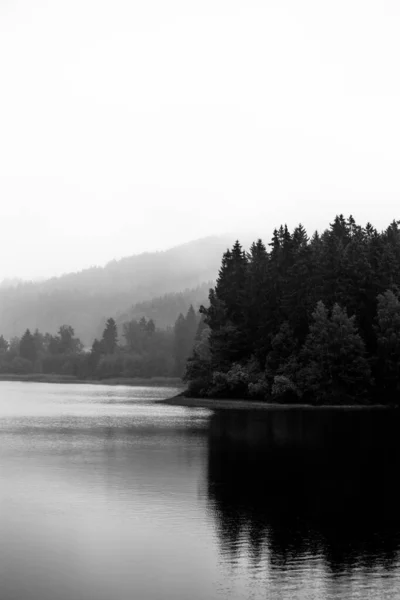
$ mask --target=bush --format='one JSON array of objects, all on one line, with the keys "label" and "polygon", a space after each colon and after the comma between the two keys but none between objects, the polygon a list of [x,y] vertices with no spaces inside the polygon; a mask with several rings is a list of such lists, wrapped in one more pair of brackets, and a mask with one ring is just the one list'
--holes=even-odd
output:
[{"label": "bush", "polygon": [[268,383],[265,378],[260,378],[254,382],[249,382],[248,387],[248,394],[251,398],[256,399],[266,399],[270,392]]},{"label": "bush", "polygon": [[246,398],[249,394],[249,384],[254,376],[250,373],[247,365],[242,365],[238,363],[234,363],[227,373],[217,371],[213,373],[211,386],[208,395],[210,396],[240,398]]},{"label": "bush", "polygon": [[296,402],[301,395],[298,389],[291,379],[283,375],[275,375],[271,391],[272,395],[274,399],[283,402]]},{"label": "bush", "polygon": [[188,384],[187,395],[194,397],[206,397],[209,395],[208,391],[210,386],[210,379],[205,376],[201,377],[197,377],[196,379],[190,380]]}]

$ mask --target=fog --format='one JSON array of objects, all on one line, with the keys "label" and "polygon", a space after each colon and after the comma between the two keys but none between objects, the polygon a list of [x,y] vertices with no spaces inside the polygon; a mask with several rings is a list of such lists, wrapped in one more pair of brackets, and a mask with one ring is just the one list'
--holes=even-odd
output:
[{"label": "fog", "polygon": [[46,277],[147,250],[161,249],[214,233],[250,231],[267,239],[283,221],[294,227],[300,220],[308,229],[325,228],[337,213],[353,214],[359,223],[370,221],[379,229],[398,216],[400,181],[398,175],[400,130],[398,60],[400,53],[400,11],[398,3],[381,0],[324,2],[283,0],[237,2],[217,0],[199,2],[151,0],[147,2],[89,0],[49,1],[7,0],[0,3],[0,221],[1,225],[0,280],[5,277]]}]

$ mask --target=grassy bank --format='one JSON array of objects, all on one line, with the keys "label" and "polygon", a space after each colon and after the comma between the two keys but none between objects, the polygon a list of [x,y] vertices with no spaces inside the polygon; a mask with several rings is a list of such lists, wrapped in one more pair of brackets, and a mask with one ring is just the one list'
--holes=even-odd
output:
[{"label": "grassy bank", "polygon": [[392,408],[385,405],[318,405],[318,406],[307,404],[282,404],[269,402],[234,399],[221,399],[197,398],[187,397],[182,393],[168,399],[159,401],[159,403],[174,406],[214,409],[265,410],[336,410],[343,411],[366,410],[386,410]]},{"label": "grassy bank", "polygon": [[74,376],[66,375],[38,374],[0,374],[0,381],[36,382],[45,383],[64,383],[108,385],[143,386],[162,386],[179,387],[183,385],[180,378],[166,377],[140,378],[114,378],[98,380],[86,379],[80,379]]}]

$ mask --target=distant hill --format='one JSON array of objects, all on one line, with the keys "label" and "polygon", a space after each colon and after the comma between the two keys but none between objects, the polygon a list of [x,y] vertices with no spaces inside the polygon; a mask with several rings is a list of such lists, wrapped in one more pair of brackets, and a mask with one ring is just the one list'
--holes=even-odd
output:
[{"label": "distant hill", "polygon": [[[107,317],[114,316],[120,321],[123,313],[133,318],[141,312],[148,318],[152,310],[158,326],[174,323],[176,310],[166,307],[170,300],[161,299],[167,294],[182,292],[183,296],[177,299],[176,306],[187,310],[185,297],[195,304],[204,291],[195,292],[198,286],[216,279],[223,253],[235,240],[229,236],[213,236],[184,244],[162,252],[146,253],[112,261],[103,267],[96,267],[35,283],[18,283],[12,287],[7,286],[0,289],[0,333],[9,338],[16,335],[20,336],[28,328],[55,333],[61,324],[70,324],[86,346],[90,345]],[[154,305],[142,304],[153,299]],[[209,292],[204,289],[206,299]]]},{"label": "distant hill", "polygon": [[128,310],[117,315],[117,323],[118,329],[121,333],[123,323],[133,319],[140,320],[143,316],[147,319],[153,319],[157,326],[161,328],[166,328],[174,325],[180,313],[185,316],[191,304],[197,312],[201,304],[206,304],[208,300],[209,289],[215,284],[212,280],[192,289],[187,289],[181,292],[166,294],[161,297],[155,298],[151,300],[138,303],[133,306]]}]

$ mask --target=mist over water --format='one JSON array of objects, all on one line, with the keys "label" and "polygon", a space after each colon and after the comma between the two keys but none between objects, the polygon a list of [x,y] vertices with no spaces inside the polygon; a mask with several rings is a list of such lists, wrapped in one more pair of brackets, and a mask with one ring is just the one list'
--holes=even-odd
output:
[{"label": "mist over water", "polygon": [[2,600],[131,599],[153,599],[334,598],[397,598],[400,585],[400,522],[396,464],[399,460],[398,415],[387,412],[276,411],[272,412],[223,411],[216,412],[159,405],[154,401],[175,394],[172,388],[141,388],[0,382],[0,575]]}]

